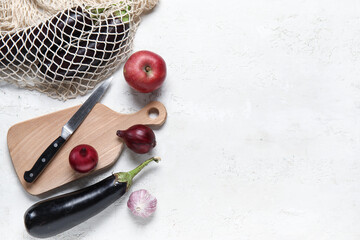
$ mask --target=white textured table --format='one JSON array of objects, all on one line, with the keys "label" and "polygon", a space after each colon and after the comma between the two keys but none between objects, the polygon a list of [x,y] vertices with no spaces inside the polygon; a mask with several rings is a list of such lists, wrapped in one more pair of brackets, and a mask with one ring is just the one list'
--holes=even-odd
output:
[{"label": "white textured table", "polygon": [[[128,88],[120,70],[102,102],[116,111],[127,113],[136,111],[153,99],[164,103],[168,111],[168,121],[156,134],[159,143],[151,155],[160,155],[163,159],[160,165],[153,164],[137,178],[132,190],[146,188],[158,198],[158,209],[152,218],[143,222],[131,216],[126,206],[129,193],[101,213],[88,221],[54,238],[59,239],[216,239],[287,240],[321,239],[360,240],[360,25],[359,4],[357,0],[293,0],[215,1],[163,0],[152,13],[144,16],[135,39],[135,50],[147,49],[162,54],[168,65],[168,77],[162,89],[154,94],[138,94]],[[39,93],[20,89],[0,82],[0,160],[1,179],[0,190],[0,230],[2,239],[31,239],[23,226],[23,215],[26,209],[40,199],[27,194],[21,187],[12,166],[6,144],[7,129],[15,123],[82,103],[87,96],[63,102],[52,99]],[[62,189],[58,193],[67,192],[99,180],[117,171],[130,169],[149,156],[139,156],[125,149],[116,164],[107,171]]]}]

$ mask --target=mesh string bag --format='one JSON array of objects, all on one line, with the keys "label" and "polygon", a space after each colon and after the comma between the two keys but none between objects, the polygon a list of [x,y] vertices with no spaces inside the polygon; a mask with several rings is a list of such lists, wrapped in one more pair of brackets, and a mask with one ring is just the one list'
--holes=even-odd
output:
[{"label": "mesh string bag", "polygon": [[127,58],[132,51],[134,35],[140,22],[140,15],[144,12],[150,10],[157,4],[158,0],[71,0],[1,0],[0,5],[0,81],[5,81],[15,84],[19,87],[42,92],[51,97],[64,100],[85,94],[97,84],[112,75]]}]

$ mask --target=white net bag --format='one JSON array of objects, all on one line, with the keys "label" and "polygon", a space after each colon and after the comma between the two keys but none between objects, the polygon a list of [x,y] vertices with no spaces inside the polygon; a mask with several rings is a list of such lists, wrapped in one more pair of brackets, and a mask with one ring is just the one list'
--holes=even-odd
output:
[{"label": "white net bag", "polygon": [[28,89],[41,91],[52,97],[64,100],[84,94],[98,83],[110,76],[125,61],[132,49],[133,38],[140,21],[140,16],[143,12],[151,9],[157,4],[158,0],[50,0],[1,0],[0,5],[0,81],[6,81]]}]

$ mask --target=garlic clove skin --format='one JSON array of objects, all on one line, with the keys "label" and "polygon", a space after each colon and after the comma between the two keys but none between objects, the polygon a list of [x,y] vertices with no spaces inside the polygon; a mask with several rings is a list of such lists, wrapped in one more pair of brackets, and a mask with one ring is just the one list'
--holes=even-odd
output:
[{"label": "garlic clove skin", "polygon": [[145,189],[141,189],[133,192],[130,195],[127,204],[128,207],[134,215],[145,218],[149,217],[149,216],[155,212],[157,205],[157,199],[153,196],[146,190]]}]

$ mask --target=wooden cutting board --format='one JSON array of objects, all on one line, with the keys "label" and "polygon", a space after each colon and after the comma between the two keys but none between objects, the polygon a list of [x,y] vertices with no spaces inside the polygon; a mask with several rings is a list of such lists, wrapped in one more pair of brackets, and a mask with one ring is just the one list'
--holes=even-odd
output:
[{"label": "wooden cutting board", "polygon": [[[8,147],[14,168],[21,183],[27,192],[33,195],[38,195],[53,189],[104,168],[112,165],[118,159],[124,144],[120,138],[116,135],[116,130],[124,130],[135,124],[141,124],[153,126],[160,126],[165,122],[167,114],[166,109],[162,103],[156,101],[150,103],[138,112],[131,114],[122,114],[114,111],[102,104],[97,103],[85,120],[64,145],[35,182],[31,183],[27,183],[23,178],[24,172],[30,169],[49,144],[61,134],[61,129],[76,111],[81,106],[77,106],[49,114],[16,124],[9,129],[7,137]],[[79,144],[88,144],[94,147],[98,151],[99,160],[96,167],[92,172],[84,174],[75,172],[70,166],[68,159],[70,151]]]}]

